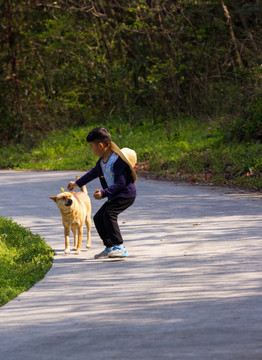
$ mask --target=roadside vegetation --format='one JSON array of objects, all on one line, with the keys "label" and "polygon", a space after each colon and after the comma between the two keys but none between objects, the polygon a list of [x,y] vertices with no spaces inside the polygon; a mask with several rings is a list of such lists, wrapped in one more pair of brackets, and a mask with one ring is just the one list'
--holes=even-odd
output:
[{"label": "roadside vegetation", "polygon": [[38,234],[34,235],[30,230],[23,227],[14,222],[12,219],[7,219],[0,217],[0,302],[0,307],[31,287],[37,282],[43,278],[52,265],[53,255],[53,251]]},{"label": "roadside vegetation", "polygon": [[138,157],[137,172],[145,176],[151,174],[175,181],[180,181],[214,183],[220,185],[237,186],[252,190],[262,190],[262,144],[254,142],[238,142],[229,138],[229,134],[223,130],[217,122],[210,123],[189,118],[187,119],[177,119],[170,123],[161,123],[155,124],[150,121],[145,121],[136,126],[132,126],[114,121],[95,122],[91,125],[60,131],[54,131],[40,140],[30,149],[21,144],[14,144],[0,148],[0,167],[5,169],[26,170],[87,170],[94,166],[97,159],[92,153],[86,140],[87,133],[95,126],[104,126],[108,128],[112,135],[113,140],[121,147],[129,147],[136,150]]},{"label": "roadside vegetation", "polygon": [[224,183],[260,189],[262,178],[261,174],[262,108],[262,2],[252,0],[236,1],[210,1],[130,0],[123,3],[114,0],[88,1],[84,0],[58,1],[48,0],[27,1],[9,0],[2,5],[0,32],[1,47],[0,60],[0,85],[1,92],[0,107],[0,168],[23,169],[86,169],[94,164],[94,159],[86,147],[85,138],[87,132],[92,126],[102,125],[108,127],[118,145],[133,147],[138,152],[139,170],[181,180]]}]

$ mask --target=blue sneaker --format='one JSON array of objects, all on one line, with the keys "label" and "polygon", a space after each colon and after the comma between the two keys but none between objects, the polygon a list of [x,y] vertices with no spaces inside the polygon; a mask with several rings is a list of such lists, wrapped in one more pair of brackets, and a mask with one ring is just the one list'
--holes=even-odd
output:
[{"label": "blue sneaker", "polygon": [[123,258],[128,256],[127,250],[126,250],[125,246],[121,245],[115,245],[111,251],[110,252],[108,256],[110,258]]},{"label": "blue sneaker", "polygon": [[113,247],[107,247],[100,253],[95,255],[94,257],[95,259],[102,258],[107,258],[112,250],[113,250]]}]

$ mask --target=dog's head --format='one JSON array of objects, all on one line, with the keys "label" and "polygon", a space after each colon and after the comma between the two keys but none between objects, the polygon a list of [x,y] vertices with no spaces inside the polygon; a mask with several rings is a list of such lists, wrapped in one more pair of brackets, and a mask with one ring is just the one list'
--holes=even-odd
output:
[{"label": "dog's head", "polygon": [[51,196],[50,199],[54,201],[58,207],[59,209],[63,210],[67,209],[74,204],[74,197],[73,193],[68,192],[65,192],[61,193],[56,196]]}]

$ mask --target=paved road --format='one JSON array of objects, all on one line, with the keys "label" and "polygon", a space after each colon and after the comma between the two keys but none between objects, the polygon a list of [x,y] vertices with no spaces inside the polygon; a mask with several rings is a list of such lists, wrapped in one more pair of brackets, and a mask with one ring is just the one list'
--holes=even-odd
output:
[{"label": "paved road", "polygon": [[[103,248],[93,226],[92,233],[93,247],[79,255],[63,255],[63,232],[59,211],[48,196],[57,194],[75,176],[75,172],[16,172],[0,171],[0,216],[11,217],[19,223],[40,234],[56,251],[54,265],[44,279],[27,292],[0,308],[0,360],[64,360],[69,359],[84,360],[134,360],[170,359],[181,360],[262,360],[262,286],[261,271],[262,245],[261,237],[262,209],[262,197],[224,189],[173,184],[139,179],[137,186],[139,195],[135,204],[122,215],[119,219],[130,257],[123,261],[93,259],[94,254]],[[91,195],[97,187],[98,182],[87,185]],[[94,213],[102,202],[92,201]]]}]

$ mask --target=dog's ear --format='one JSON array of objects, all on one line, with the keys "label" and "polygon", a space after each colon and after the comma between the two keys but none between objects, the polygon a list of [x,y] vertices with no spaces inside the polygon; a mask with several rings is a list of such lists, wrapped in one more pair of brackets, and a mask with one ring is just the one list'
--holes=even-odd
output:
[{"label": "dog's ear", "polygon": [[56,202],[57,198],[57,196],[50,196],[52,197],[48,197],[55,202]]}]

